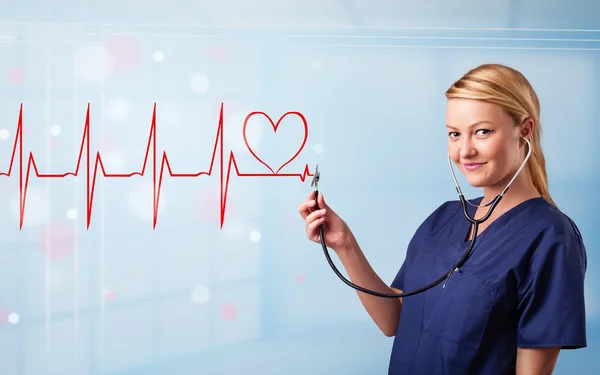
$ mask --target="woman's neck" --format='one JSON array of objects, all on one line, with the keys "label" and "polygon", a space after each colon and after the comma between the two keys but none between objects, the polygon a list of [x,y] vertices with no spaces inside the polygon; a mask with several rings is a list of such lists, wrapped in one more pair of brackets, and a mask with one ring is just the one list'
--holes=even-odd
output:
[{"label": "woman's neck", "polygon": [[[505,211],[529,199],[540,197],[539,193],[533,184],[526,169],[525,168],[513,182],[498,205],[501,211]],[[512,175],[496,185],[490,186],[484,188],[484,197],[481,204],[487,204],[497,197],[505,188],[512,177]]]}]

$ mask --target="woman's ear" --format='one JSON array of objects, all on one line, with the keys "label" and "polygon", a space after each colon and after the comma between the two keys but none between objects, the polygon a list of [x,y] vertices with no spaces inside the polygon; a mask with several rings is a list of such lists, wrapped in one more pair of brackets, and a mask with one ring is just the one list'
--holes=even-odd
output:
[{"label": "woman's ear", "polygon": [[521,136],[526,138],[530,141],[533,134],[534,127],[535,125],[533,119],[529,118],[528,118],[526,119],[525,119],[521,126]]}]

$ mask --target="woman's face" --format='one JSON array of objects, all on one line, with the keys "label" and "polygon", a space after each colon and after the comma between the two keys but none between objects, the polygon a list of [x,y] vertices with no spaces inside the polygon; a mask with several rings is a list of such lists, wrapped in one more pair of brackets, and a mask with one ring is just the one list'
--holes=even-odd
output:
[{"label": "woman's face", "polygon": [[[507,184],[523,161],[523,142],[521,138],[523,129],[517,126],[509,115],[500,106],[470,99],[448,99],[446,115],[448,141],[448,152],[451,159],[465,176],[470,184],[475,187],[486,187]],[[524,136],[530,134],[526,132]]]}]

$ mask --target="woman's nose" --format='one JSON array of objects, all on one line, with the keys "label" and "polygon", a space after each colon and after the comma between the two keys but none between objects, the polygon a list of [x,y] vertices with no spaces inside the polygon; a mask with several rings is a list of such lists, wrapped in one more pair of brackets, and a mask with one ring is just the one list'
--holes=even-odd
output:
[{"label": "woman's nose", "polygon": [[471,157],[477,154],[477,152],[473,144],[470,139],[466,138],[462,141],[462,142],[460,150],[460,154],[461,158],[466,158]]}]

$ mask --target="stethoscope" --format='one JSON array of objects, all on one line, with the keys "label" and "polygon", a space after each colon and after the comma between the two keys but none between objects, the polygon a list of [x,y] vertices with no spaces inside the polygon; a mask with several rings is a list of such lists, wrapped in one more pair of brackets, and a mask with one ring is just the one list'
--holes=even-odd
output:
[{"label": "stethoscope", "polygon": [[[458,183],[452,166],[452,162],[448,154],[448,163],[458,195],[462,204],[464,216],[474,226],[472,235],[472,239],[468,248],[463,255],[453,267],[438,279],[430,284],[415,290],[409,292],[397,293],[383,293],[370,290],[357,285],[346,279],[339,271],[334,264],[328,252],[326,243],[324,239],[323,224],[319,225],[320,235],[320,241],[324,252],[330,266],[341,280],[348,285],[355,289],[371,295],[387,298],[399,298],[418,294],[426,291],[449,279],[453,272],[458,271],[471,255],[478,233],[478,227],[490,217],[493,211],[506,193],[513,182],[527,163],[532,153],[531,144],[527,138],[521,137],[528,143],[528,152],[522,164],[513,177],[502,192],[498,195],[489,203],[482,206],[476,206],[466,200]],[[480,219],[475,219],[469,215],[467,208],[467,204],[476,207],[481,207],[490,206],[487,213]],[[315,194],[314,198],[316,205],[316,210],[319,210],[318,199],[318,183],[320,179],[320,173],[317,166],[311,186],[315,186]],[[446,284],[442,285],[445,289]]]}]

